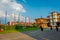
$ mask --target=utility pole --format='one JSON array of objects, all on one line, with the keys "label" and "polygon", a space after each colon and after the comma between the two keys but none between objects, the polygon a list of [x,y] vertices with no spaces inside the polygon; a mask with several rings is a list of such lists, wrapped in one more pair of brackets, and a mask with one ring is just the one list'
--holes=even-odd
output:
[{"label": "utility pole", "polygon": [[[1,23],[1,15],[0,17],[0,25]],[[1,7],[0,12],[2,9]]]},{"label": "utility pole", "polygon": [[[1,30],[1,15],[0,17],[0,32]],[[1,8],[0,10],[1,12]]]},{"label": "utility pole", "polygon": [[0,18],[0,32],[1,30],[1,16]]},{"label": "utility pole", "polygon": [[1,16],[0,18],[0,25],[1,23]]},{"label": "utility pole", "polygon": [[18,19],[18,24],[20,21],[20,14],[19,12]]},{"label": "utility pole", "polygon": [[25,18],[25,27],[26,25],[26,16]]},{"label": "utility pole", "polygon": [[14,12],[14,22],[16,22],[16,14]]},{"label": "utility pole", "polygon": [[29,18],[29,25],[30,23],[30,16]]},{"label": "utility pole", "polygon": [[10,21],[9,19],[10,24],[8,25],[11,25],[12,19],[12,15],[10,13]]},{"label": "utility pole", "polygon": [[6,27],[7,17],[7,10],[5,13],[5,29],[6,31]]},{"label": "utility pole", "polygon": [[7,21],[7,10],[5,13],[5,25]]}]

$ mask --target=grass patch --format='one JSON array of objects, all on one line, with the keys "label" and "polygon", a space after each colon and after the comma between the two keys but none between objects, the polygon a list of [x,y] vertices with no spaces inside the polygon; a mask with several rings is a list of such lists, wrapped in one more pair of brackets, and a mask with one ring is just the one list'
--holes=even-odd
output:
[{"label": "grass patch", "polygon": [[2,32],[0,32],[0,34],[2,34],[13,33],[18,32],[15,30],[6,30]]},{"label": "grass patch", "polygon": [[38,30],[41,28],[23,28],[25,29],[22,29],[16,30],[20,32],[27,31]]},{"label": "grass patch", "polygon": [[17,32],[29,31],[35,30],[39,30],[41,28],[37,28],[36,24],[35,24],[32,26],[24,26],[20,24],[16,25],[3,25],[2,24],[1,29],[3,29],[3,32],[0,32],[0,34],[4,34]]},{"label": "grass patch", "polygon": [[25,28],[24,31],[34,30],[38,30],[40,28]]}]

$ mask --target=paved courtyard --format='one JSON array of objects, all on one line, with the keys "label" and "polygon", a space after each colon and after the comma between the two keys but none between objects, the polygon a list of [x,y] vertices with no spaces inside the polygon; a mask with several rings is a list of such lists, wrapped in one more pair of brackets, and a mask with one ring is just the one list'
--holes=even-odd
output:
[{"label": "paved courtyard", "polygon": [[16,32],[18,33],[12,33],[4,34],[0,34],[0,40],[37,40],[27,35],[20,32]]},{"label": "paved courtyard", "polygon": [[48,28],[49,29],[44,29],[44,31],[38,30],[30,31],[20,32],[14,33],[4,34],[0,34],[0,40],[60,40],[60,29],[59,27],[59,31],[56,31],[55,27],[53,30],[51,30]]},{"label": "paved courtyard", "polygon": [[29,31],[23,32],[23,33],[28,35],[38,40],[60,40],[60,29],[59,27],[59,31],[56,31],[55,27],[53,30],[51,30],[48,28],[49,29],[44,29],[44,31],[38,30],[33,31]]}]

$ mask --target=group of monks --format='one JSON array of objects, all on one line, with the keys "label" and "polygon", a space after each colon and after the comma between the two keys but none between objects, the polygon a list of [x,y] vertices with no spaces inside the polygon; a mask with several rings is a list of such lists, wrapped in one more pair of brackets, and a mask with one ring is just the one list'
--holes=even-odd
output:
[{"label": "group of monks", "polygon": [[[41,25],[40,27],[41,31],[43,31],[43,27]],[[58,27],[56,25],[56,31],[59,31]],[[50,30],[52,30],[52,26],[51,25]]]}]

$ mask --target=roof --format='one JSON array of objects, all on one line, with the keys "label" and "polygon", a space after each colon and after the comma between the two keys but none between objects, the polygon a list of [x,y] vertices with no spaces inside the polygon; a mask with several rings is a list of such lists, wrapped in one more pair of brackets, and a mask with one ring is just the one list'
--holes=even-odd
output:
[{"label": "roof", "polygon": [[38,18],[36,19],[34,20],[44,19],[48,19],[46,18]]},{"label": "roof", "polygon": [[54,11],[49,14],[55,13],[59,13],[55,11]]},{"label": "roof", "polygon": [[53,11],[55,12],[48,13],[51,14],[55,13],[60,14],[60,13]]}]

